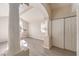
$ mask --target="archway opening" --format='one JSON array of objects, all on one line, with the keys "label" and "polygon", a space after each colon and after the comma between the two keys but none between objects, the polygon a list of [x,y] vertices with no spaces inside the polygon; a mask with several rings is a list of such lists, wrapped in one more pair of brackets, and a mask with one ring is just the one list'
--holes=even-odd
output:
[{"label": "archway opening", "polygon": [[48,14],[45,8],[42,4],[34,4],[36,3],[32,4],[30,2],[29,6],[25,4],[21,4],[20,7],[19,11],[20,9],[19,13],[20,11],[20,21],[21,19],[20,28],[21,26],[20,36],[21,40],[23,40],[27,42],[28,48],[29,46],[31,50],[30,51],[30,55],[33,55],[31,54],[36,55],[35,52],[33,52],[37,50],[35,49],[39,49],[37,51],[36,53],[40,53],[38,51],[42,51],[40,50],[44,48],[41,47],[44,47],[45,44],[48,44],[46,41],[47,38],[49,38],[48,35],[48,23],[49,17],[48,19]]}]

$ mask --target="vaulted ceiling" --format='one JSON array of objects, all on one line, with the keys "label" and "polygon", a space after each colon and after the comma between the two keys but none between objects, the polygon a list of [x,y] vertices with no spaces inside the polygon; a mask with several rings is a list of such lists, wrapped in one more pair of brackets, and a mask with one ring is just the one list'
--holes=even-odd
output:
[{"label": "vaulted ceiling", "polygon": [[30,7],[29,10],[26,11],[20,15],[20,17],[29,22],[35,23],[36,22],[40,22],[44,20],[44,17],[46,17],[46,14],[43,8],[40,4],[29,4],[32,5],[27,7]]},{"label": "vaulted ceiling", "polygon": [[[19,11],[20,9],[19,13],[20,11],[20,17],[26,21],[31,22],[40,22],[46,19],[44,18],[47,17],[47,14],[45,9],[42,4],[38,3],[30,3],[30,5],[29,6],[25,5],[20,5]],[[0,3],[0,17],[3,16],[9,16],[9,4],[7,3]],[[62,3],[51,3],[53,4],[48,4],[52,10],[56,8],[67,6],[72,4]]]},{"label": "vaulted ceiling", "polygon": [[[32,7],[28,9],[30,10],[24,12],[21,16],[22,18],[29,22],[33,22],[31,23],[36,22],[40,22],[46,19],[44,18],[47,16],[45,11],[41,5],[42,4],[36,4],[38,3],[34,4],[29,4],[32,5],[28,7]],[[57,8],[66,7],[72,5],[70,2],[70,4],[68,3],[51,3],[53,4],[50,3],[48,4],[50,8],[52,11]]]},{"label": "vaulted ceiling", "polygon": [[[43,18],[47,16],[43,6],[39,3],[37,4],[38,3],[34,4],[31,3],[30,6],[24,5],[20,5],[19,9],[20,17],[26,21],[31,22],[40,22],[44,20],[45,19]],[[8,17],[9,15],[9,4],[7,3],[0,3],[0,17]]]}]

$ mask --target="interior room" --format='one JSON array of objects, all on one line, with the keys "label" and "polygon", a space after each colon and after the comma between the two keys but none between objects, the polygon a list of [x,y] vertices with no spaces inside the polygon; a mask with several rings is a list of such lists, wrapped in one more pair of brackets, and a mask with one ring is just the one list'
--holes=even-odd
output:
[{"label": "interior room", "polygon": [[7,3],[0,3],[0,56],[77,56],[77,20],[77,16],[76,12],[77,12],[75,7],[74,4],[68,3],[9,3],[11,4]]}]

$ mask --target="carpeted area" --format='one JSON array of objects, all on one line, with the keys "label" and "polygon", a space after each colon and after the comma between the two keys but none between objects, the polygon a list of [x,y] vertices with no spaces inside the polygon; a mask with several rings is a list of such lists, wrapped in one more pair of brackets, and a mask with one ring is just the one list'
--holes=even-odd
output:
[{"label": "carpeted area", "polygon": [[27,42],[30,48],[30,56],[75,56],[76,54],[76,53],[69,51],[61,49],[54,47],[53,46],[50,50],[43,48],[43,41],[41,40],[30,38],[25,38],[25,39]]},{"label": "carpeted area", "polygon": [[[70,51],[64,50],[54,47],[53,46],[50,50],[43,48],[43,41],[41,40],[30,38],[24,38],[25,41],[26,39],[27,44],[28,42],[30,56],[75,56],[77,54],[75,53]],[[5,50],[7,46],[7,42],[2,42],[4,43],[0,43],[0,57],[2,52],[3,53]]]}]

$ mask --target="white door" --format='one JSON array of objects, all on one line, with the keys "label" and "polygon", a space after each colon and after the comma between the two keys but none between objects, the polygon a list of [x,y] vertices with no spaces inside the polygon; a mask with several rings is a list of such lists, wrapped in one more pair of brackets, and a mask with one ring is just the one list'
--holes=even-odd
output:
[{"label": "white door", "polygon": [[64,48],[64,19],[58,19],[56,20],[52,20],[52,38],[53,46],[59,47],[60,48]]},{"label": "white door", "polygon": [[70,18],[66,18],[65,21],[65,49],[71,50],[72,51],[76,51],[76,17],[72,17]]}]

